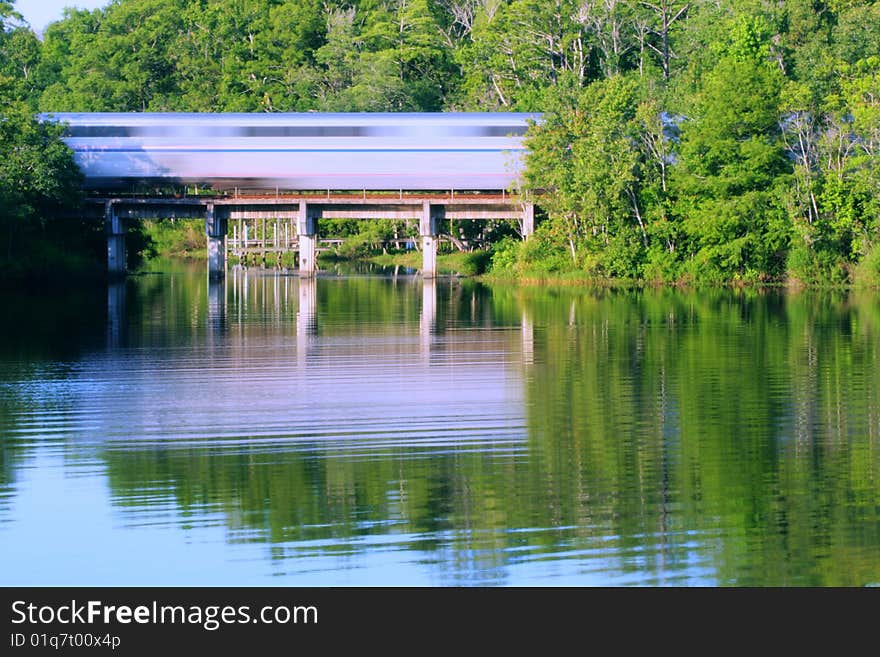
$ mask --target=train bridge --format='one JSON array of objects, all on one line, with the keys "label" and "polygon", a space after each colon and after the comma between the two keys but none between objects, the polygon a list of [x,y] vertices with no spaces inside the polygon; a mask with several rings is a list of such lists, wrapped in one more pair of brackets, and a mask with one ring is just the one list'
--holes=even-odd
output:
[{"label": "train bridge", "polygon": [[[523,164],[525,131],[541,115],[513,113],[381,114],[113,114],[45,114],[42,119],[66,125],[64,137],[85,177],[86,188],[93,192],[87,201],[103,211],[107,237],[108,269],[113,274],[125,273],[125,227],[128,220],[151,218],[204,218],[208,247],[208,268],[210,276],[224,276],[230,227],[237,242],[249,220],[282,221],[292,239],[284,240],[299,252],[299,274],[312,277],[316,269],[318,223],[322,219],[397,219],[418,221],[425,277],[434,277],[441,224],[445,219],[517,219],[524,238],[534,230],[534,203],[508,191],[517,186]],[[136,190],[182,185],[208,190],[210,194],[162,199]],[[244,189],[274,190],[268,193],[238,193]]]}]

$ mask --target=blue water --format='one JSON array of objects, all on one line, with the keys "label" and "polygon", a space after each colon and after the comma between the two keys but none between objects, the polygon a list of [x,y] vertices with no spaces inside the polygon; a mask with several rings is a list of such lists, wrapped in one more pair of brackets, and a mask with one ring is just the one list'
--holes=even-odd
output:
[{"label": "blue water", "polygon": [[0,355],[0,547],[0,585],[514,586],[543,585],[863,586],[880,582],[880,304],[871,296],[729,292],[602,291],[494,288],[452,278],[427,285],[412,275],[322,275],[310,282],[272,272],[232,271],[224,284],[209,283],[200,268],[139,276],[107,289],[33,293],[6,300],[19,310],[19,321],[5,328]]}]

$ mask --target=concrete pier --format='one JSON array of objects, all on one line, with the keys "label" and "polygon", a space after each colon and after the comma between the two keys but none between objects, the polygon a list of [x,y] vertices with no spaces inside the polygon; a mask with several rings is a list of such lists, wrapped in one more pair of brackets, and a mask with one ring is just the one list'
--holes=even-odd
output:
[{"label": "concrete pier", "polygon": [[207,241],[208,278],[220,278],[225,276],[226,270],[226,247],[227,217],[226,213],[217,212],[213,203],[208,203],[206,209],[205,221]]},{"label": "concrete pier", "polygon": [[437,249],[440,231],[445,214],[443,206],[433,205],[425,200],[422,207],[422,213],[420,219],[420,233],[422,245],[423,259],[422,274],[424,278],[432,278],[436,276],[437,264]]},{"label": "concrete pier", "polygon": [[434,235],[421,235],[423,260],[422,274],[424,278],[432,278],[436,276],[436,263],[437,255],[438,237]]},{"label": "concrete pier", "polygon": [[299,272],[301,277],[310,277],[315,275],[316,269],[317,243],[317,215],[306,202],[300,202],[297,218],[297,230],[299,242]]},{"label": "concrete pier", "polygon": [[114,205],[109,200],[105,205],[105,232],[107,240],[107,255],[108,271],[111,276],[120,276],[125,274],[127,258],[125,240],[125,225],[123,219],[116,213]]}]

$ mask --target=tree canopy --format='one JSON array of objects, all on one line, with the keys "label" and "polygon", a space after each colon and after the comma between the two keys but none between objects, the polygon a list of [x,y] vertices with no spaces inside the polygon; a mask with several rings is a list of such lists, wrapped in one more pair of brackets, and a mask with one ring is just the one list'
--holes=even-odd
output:
[{"label": "tree canopy", "polygon": [[542,111],[546,120],[530,132],[528,165],[522,191],[542,191],[543,224],[529,244],[496,247],[497,267],[540,271],[574,269],[590,275],[663,280],[851,282],[862,273],[880,278],[878,240],[880,205],[880,3],[871,0],[774,2],[754,0],[115,0],[94,11],[70,9],[38,39],[6,0],[0,1],[0,103],[32,111]]}]

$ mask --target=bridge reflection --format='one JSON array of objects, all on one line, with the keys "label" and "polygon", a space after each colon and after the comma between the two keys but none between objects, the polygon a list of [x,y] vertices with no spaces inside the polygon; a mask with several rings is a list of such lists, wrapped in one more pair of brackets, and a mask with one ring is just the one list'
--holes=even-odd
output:
[{"label": "bridge reflection", "polygon": [[[319,288],[323,279],[279,274],[255,274],[243,268],[233,268],[228,277],[206,277],[204,328],[207,345],[214,346],[246,339],[247,335],[260,331],[262,326],[292,324],[297,360],[303,366],[314,349],[321,331],[321,315],[319,311]],[[441,319],[438,304],[438,289],[442,284],[435,279],[399,274],[395,269],[395,274],[386,280],[393,287],[420,288],[420,304],[417,309],[407,306],[403,311],[417,314],[418,350],[421,357],[427,360],[437,349],[447,349],[450,341],[459,341],[468,334],[456,328],[454,338],[444,334],[449,329]],[[107,345],[110,350],[131,346],[129,288],[137,288],[136,282],[122,279],[107,283]],[[523,308],[520,324],[523,363],[532,364],[534,360],[534,326],[530,314]],[[339,320],[333,320],[324,331],[334,333]],[[254,317],[254,308],[259,308],[261,316]],[[419,298],[415,295],[405,295],[409,298]],[[400,330],[401,324],[395,324],[396,330]],[[368,321],[364,330],[370,330]],[[417,324],[415,315],[412,324]]]}]

